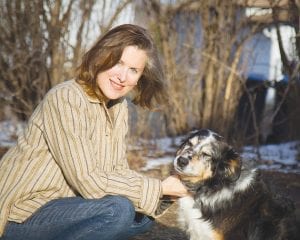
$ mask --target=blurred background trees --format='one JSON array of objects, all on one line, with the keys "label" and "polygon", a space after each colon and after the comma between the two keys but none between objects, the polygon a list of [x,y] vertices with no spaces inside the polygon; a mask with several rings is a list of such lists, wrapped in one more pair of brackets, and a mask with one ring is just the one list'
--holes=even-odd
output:
[{"label": "blurred background trees", "polygon": [[[300,139],[300,122],[299,60],[300,54],[299,13],[300,5],[298,0],[237,0],[233,1],[215,0],[208,1],[202,0],[120,0],[116,1],[108,0],[1,0],[0,5],[0,78],[1,120],[13,119],[26,120],[50,87],[72,77],[83,53],[96,39],[101,33],[120,23],[130,22],[140,24],[151,31],[159,47],[166,73],[166,82],[170,99],[169,105],[151,112],[131,106],[131,122],[133,127],[130,134],[134,137],[152,138],[164,136],[173,136],[186,133],[194,128],[208,127],[220,132],[224,136],[235,139],[241,143],[263,143],[267,141],[280,141]],[[250,59],[245,50],[252,39],[270,27],[276,27],[284,77],[287,81],[262,81],[259,86],[265,89],[271,87],[276,89],[276,103],[270,111],[265,111],[267,105],[258,103],[260,87],[249,84],[248,68]],[[292,27],[297,35],[293,38],[294,56],[291,60],[282,44],[282,37],[285,33],[279,30],[282,24]],[[266,10],[266,14],[246,14],[247,7],[258,7]]]},{"label": "blurred background trees", "polygon": [[[70,78],[74,75],[74,71],[78,65],[83,52],[99,35],[103,31],[110,28],[122,11],[131,1],[120,1],[116,4],[114,1],[76,0],[4,0],[0,2],[0,15],[1,19],[0,28],[1,35],[0,36],[0,94],[1,104],[4,109],[1,116],[5,118],[17,117],[18,119],[25,120],[30,116],[34,108],[41,100],[49,88],[58,83]],[[114,12],[109,10],[114,8]]]}]

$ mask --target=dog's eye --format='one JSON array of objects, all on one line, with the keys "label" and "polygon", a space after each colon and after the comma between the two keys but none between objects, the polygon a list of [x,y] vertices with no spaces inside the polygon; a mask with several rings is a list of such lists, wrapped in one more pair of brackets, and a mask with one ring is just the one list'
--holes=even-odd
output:
[{"label": "dog's eye", "polygon": [[211,155],[210,154],[206,152],[202,152],[202,156],[205,157],[211,157]]}]

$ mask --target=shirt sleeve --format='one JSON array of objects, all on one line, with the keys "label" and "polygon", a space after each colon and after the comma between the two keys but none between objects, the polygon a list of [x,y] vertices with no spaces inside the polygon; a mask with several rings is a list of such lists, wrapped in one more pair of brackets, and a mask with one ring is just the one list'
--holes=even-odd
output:
[{"label": "shirt sleeve", "polygon": [[123,195],[130,199],[138,210],[148,215],[154,215],[158,205],[162,192],[160,180],[146,177],[134,171],[127,169],[107,172],[97,168],[97,160],[94,155],[93,147],[88,129],[89,124],[87,108],[81,96],[80,96],[70,89],[63,88],[49,93],[46,98],[43,105],[43,124],[45,137],[51,153],[54,159],[59,166],[66,180],[74,192],[78,193],[85,198],[100,198],[108,194],[113,195]]}]

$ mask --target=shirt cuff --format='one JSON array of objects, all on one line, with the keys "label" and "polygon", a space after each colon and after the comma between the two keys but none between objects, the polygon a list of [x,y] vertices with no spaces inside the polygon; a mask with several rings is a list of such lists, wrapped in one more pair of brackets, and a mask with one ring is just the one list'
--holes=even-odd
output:
[{"label": "shirt cuff", "polygon": [[161,180],[153,178],[145,178],[143,179],[142,192],[142,197],[140,203],[140,208],[143,209],[146,214],[151,216],[154,215],[159,203],[160,198],[162,194],[162,191]]}]

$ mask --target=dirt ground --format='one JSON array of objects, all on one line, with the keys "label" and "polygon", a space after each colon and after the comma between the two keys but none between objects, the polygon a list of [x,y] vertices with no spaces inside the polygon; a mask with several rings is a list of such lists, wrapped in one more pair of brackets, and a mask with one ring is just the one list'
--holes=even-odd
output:
[{"label": "dirt ground", "polygon": [[[280,193],[291,198],[294,202],[296,210],[296,214],[299,228],[300,230],[300,174],[292,173],[285,173],[273,171],[263,171],[262,175],[265,181],[267,181],[275,192]],[[179,227],[177,221],[177,209],[178,205],[175,203],[162,217],[156,220],[154,226],[151,231],[142,235],[136,237],[131,240],[188,240],[185,234]],[[152,177],[156,177],[161,179],[168,175],[170,171],[170,166],[164,166],[158,169],[145,172],[142,173]],[[132,161],[136,164],[132,167],[136,170],[141,167],[139,161]],[[0,149],[0,158],[5,153],[7,149]]]}]

